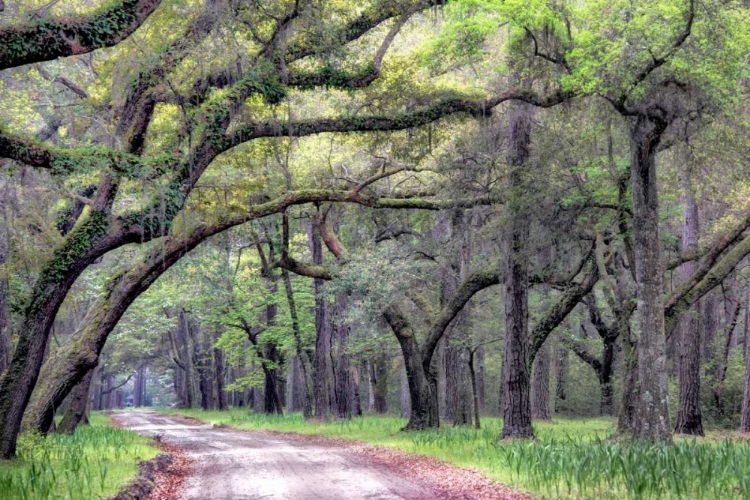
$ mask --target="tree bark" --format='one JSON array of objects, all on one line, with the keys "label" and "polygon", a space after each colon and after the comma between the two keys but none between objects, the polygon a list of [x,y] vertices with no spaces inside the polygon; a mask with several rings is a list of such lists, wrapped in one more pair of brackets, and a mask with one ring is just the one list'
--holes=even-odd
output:
[{"label": "tree bark", "polygon": [[745,325],[744,330],[745,356],[745,384],[741,414],[740,433],[750,433],[750,280],[748,280],[746,295]]},{"label": "tree bark", "polygon": [[23,415],[35,386],[43,363],[50,331],[57,312],[74,282],[85,269],[113,245],[105,236],[110,224],[109,211],[113,202],[115,182],[109,177],[110,189],[101,189],[88,215],[67,237],[50,261],[46,263],[35,284],[19,335],[18,341],[9,368],[0,381],[0,458],[8,459],[15,456],[17,438],[21,428]]},{"label": "tree bark", "polygon": [[226,372],[224,360],[224,353],[222,349],[218,348],[213,348],[214,355],[215,377],[215,381],[218,409],[221,411],[228,409],[227,398],[227,394],[225,388],[225,384]]},{"label": "tree bark", "polygon": [[[281,398],[282,393],[281,384],[280,368],[283,363],[282,354],[274,343],[269,342],[266,348],[265,359],[271,362],[270,366],[263,360],[260,361],[264,364],[265,384],[264,412],[268,414],[283,414],[283,404]],[[276,325],[277,309],[276,302],[271,302],[266,307],[266,326],[269,327]],[[269,293],[273,297],[277,291],[277,279],[271,279]],[[269,246],[269,257],[273,260],[273,245]]]},{"label": "tree bark", "polygon": [[411,414],[411,396],[409,388],[408,377],[404,364],[399,368],[399,386],[400,390],[399,392],[400,396],[399,400],[400,404],[400,416],[403,418],[408,418]]},{"label": "tree bark", "polygon": [[8,367],[11,357],[11,315],[8,277],[9,273],[7,268],[10,248],[10,238],[8,224],[8,219],[5,206],[5,200],[0,200],[0,375],[2,375]]},{"label": "tree bark", "polygon": [[615,338],[605,338],[603,340],[603,345],[601,369],[599,376],[601,394],[600,407],[600,415],[605,416],[610,416],[614,415],[614,408],[612,379],[614,364]]},{"label": "tree bark", "polygon": [[[324,294],[324,279],[315,278],[313,284],[315,299],[315,316],[316,342],[313,371],[313,378],[315,409],[315,417],[324,420],[329,417],[332,401],[330,388],[332,367],[330,361],[332,336],[331,335],[331,324],[329,307]],[[319,265],[323,263],[322,243],[320,233],[319,224],[313,222],[308,229],[308,236],[313,263]]]},{"label": "tree bark", "polygon": [[302,376],[301,364],[299,356],[294,356],[289,362],[287,370],[287,410],[292,413],[297,412],[304,411],[305,399],[305,390],[304,386],[305,382]]},{"label": "tree bark", "polygon": [[[308,384],[308,375],[309,357],[302,344],[302,336],[300,328],[296,304],[291,279],[289,273],[286,269],[282,269],[281,275],[284,283],[288,306],[292,322],[292,329],[295,341],[296,361],[295,367],[300,373],[295,380],[294,386],[298,390],[294,392],[294,396],[301,398],[301,405],[298,406],[297,402],[293,403],[296,409],[290,411],[297,411],[302,410],[305,419],[309,419],[312,415],[312,400]],[[288,225],[285,225],[283,230],[288,231]]]},{"label": "tree bark", "polygon": [[410,406],[409,421],[403,430],[420,430],[439,427],[435,390],[437,385],[434,374],[432,383],[428,378],[429,376],[422,362],[422,357],[416,341],[414,330],[402,314],[393,306],[389,306],[383,314],[396,335],[402,350],[405,366],[410,398]]},{"label": "tree bark", "polygon": [[390,368],[389,360],[386,355],[381,355],[376,360],[373,372],[375,376],[374,389],[374,399],[373,403],[375,412],[379,414],[384,414],[388,412],[388,402],[387,398],[388,394],[388,379]]},{"label": "tree bark", "polygon": [[[88,53],[100,48],[113,46],[130,36],[151,14],[160,4],[162,0],[124,0],[116,4],[110,4],[86,16],[67,16],[59,18],[46,18],[37,22],[8,27],[0,30],[0,70],[37,62],[46,61],[69,56]],[[25,50],[19,51],[13,46],[22,46]]]},{"label": "tree bark", "polygon": [[[525,256],[529,235],[529,227],[519,200],[515,200],[511,205],[511,213],[507,232],[505,250],[506,261],[505,270],[505,345],[503,365],[503,384],[504,392],[503,427],[500,438],[532,438],[534,435],[531,421],[528,326],[528,264]],[[529,150],[531,142],[531,111],[526,104],[514,103],[510,110],[508,163],[510,167],[510,191],[516,191],[523,187],[523,170],[527,165],[530,154]]]},{"label": "tree bark", "polygon": [[336,352],[335,381],[335,401],[336,417],[340,419],[350,419],[355,412],[353,405],[353,396],[354,390],[351,369],[347,347],[350,331],[350,327],[347,323],[345,316],[348,308],[348,298],[345,293],[340,293],[336,298],[336,318],[335,322]]},{"label": "tree bark", "polygon": [[638,379],[639,393],[637,403],[636,436],[671,442],[671,431],[668,398],[664,304],[662,296],[664,289],[658,221],[658,203],[655,161],[656,149],[667,123],[653,121],[640,114],[633,119],[630,128],[631,168],[631,186],[633,194],[633,219],[639,336],[638,351]]},{"label": "tree bark", "polygon": [[618,418],[618,432],[623,435],[635,433],[636,408],[638,395],[637,390],[638,368],[638,361],[637,342],[631,338],[632,334],[628,331],[627,337],[622,337],[623,355],[623,385],[622,396]]},{"label": "tree bark", "polygon": [[[679,342],[679,405],[676,418],[675,433],[703,436],[700,396],[700,376],[701,338],[696,311],[691,309],[684,314],[681,323]],[[688,252],[695,251],[698,246],[698,234],[699,230],[698,215],[698,209],[693,194],[690,179],[685,177],[683,201],[684,207],[684,214],[681,252]],[[685,282],[690,279],[696,271],[698,266],[697,261],[691,261],[683,264],[681,270],[682,278]],[[689,176],[689,172],[684,175]]]},{"label": "tree bark", "polygon": [[550,354],[549,347],[545,343],[539,350],[534,362],[532,400],[531,405],[532,418],[542,420],[551,420],[549,397],[549,386]]},{"label": "tree bark", "polygon": [[69,408],[68,408],[56,430],[61,433],[73,434],[79,425],[88,423],[87,413],[88,397],[94,370],[90,370],[82,379],[71,393],[71,400]]}]

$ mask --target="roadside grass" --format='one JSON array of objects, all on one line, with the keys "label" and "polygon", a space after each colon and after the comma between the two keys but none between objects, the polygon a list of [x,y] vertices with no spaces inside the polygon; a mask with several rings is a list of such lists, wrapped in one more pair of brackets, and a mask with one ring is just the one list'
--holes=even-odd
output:
[{"label": "roadside grass", "polygon": [[178,410],[170,409],[163,412],[190,416],[206,422],[249,430],[271,430],[350,439],[436,458],[463,467],[473,468],[500,482],[526,491],[539,498],[602,499],[750,499],[750,441],[726,438],[726,434],[712,434],[702,439],[676,438],[674,445],[613,439],[614,421],[607,419],[556,419],[551,423],[535,423],[536,441],[496,442],[503,422],[497,418],[484,418],[482,429],[445,426],[433,431],[399,432],[407,420],[389,416],[364,416],[347,421],[307,422],[298,414],[280,416],[249,413],[245,408],[226,411]]},{"label": "roadside grass", "polygon": [[51,434],[46,437],[27,433],[20,437],[17,451],[18,459],[13,461],[0,461],[0,499],[17,500],[88,500],[112,497],[126,483],[137,476],[137,462],[150,459],[158,454],[159,450],[151,445],[149,439],[129,431],[113,427],[105,414],[92,413],[90,426],[79,427],[74,435]]}]

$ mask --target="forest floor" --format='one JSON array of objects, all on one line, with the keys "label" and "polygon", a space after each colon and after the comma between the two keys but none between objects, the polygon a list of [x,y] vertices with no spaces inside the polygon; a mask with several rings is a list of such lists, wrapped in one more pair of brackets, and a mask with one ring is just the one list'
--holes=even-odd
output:
[{"label": "forest floor", "polygon": [[77,500],[112,497],[138,474],[138,461],[153,459],[160,451],[149,438],[112,426],[104,414],[96,412],[90,415],[90,426],[79,426],[74,435],[52,433],[46,437],[28,433],[22,434],[18,442],[17,461],[0,461],[0,500]]},{"label": "forest floor", "polygon": [[497,442],[503,420],[493,417],[483,418],[481,427],[443,425],[438,429],[415,432],[400,432],[407,420],[398,417],[369,415],[348,420],[306,421],[300,414],[268,415],[251,412],[242,408],[234,408],[226,411],[178,410],[159,410],[170,414],[188,416],[213,425],[252,431],[272,432],[287,439],[325,439],[364,450],[373,450],[382,459],[388,461],[389,454],[399,459],[391,461],[397,469],[426,468],[420,461],[427,460],[432,464],[441,464],[454,474],[436,473],[438,483],[449,486],[455,482],[461,483],[470,494],[460,498],[486,498],[476,492],[487,491],[465,485],[480,481],[484,484],[505,484],[534,498],[555,499],[711,499],[750,499],[750,441],[738,438],[735,431],[710,431],[704,439],[676,437],[673,445],[624,439],[615,436],[615,420],[604,418],[562,418],[534,423],[536,439],[532,441]]},{"label": "forest floor", "polygon": [[[524,499],[529,497],[489,480],[477,472],[459,469],[431,459],[391,450],[377,448],[350,441],[264,431],[247,431],[201,423],[197,420],[176,415],[165,415],[145,410],[115,413],[114,418],[119,425],[177,448],[185,454],[190,464],[182,490],[175,498],[212,500],[231,499],[286,499],[290,500],[335,499],[387,500],[394,499],[421,500],[468,499]],[[169,495],[159,494],[157,500],[167,500]]]}]

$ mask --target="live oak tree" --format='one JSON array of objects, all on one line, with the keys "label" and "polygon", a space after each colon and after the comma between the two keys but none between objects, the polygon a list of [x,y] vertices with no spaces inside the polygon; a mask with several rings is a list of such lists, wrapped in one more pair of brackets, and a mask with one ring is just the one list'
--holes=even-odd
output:
[{"label": "live oak tree", "polygon": [[[388,380],[389,357],[400,345],[412,401],[408,430],[438,426],[443,396],[453,421],[465,421],[469,387],[464,373],[444,373],[464,362],[463,355],[484,356],[493,378],[503,369],[505,437],[531,437],[531,371],[541,366],[557,329],[576,308],[590,318],[605,344],[601,360],[568,343],[599,375],[602,411],[612,411],[612,378],[622,380],[621,430],[645,437],[669,439],[666,387],[669,363],[679,363],[681,392],[677,431],[698,432],[699,383],[712,385],[718,402],[741,306],[735,291],[710,299],[728,312],[718,370],[702,381],[693,330],[673,333],[678,322],[688,323],[700,299],[720,285],[738,290],[737,270],[750,251],[748,207],[742,205],[742,100],[748,10],[742,4],[667,0],[642,3],[452,2],[435,14],[422,15],[434,2],[374,2],[355,8],[345,3],[278,2],[262,5],[211,0],[202,5],[168,6],[153,2],[120,2],[73,17],[51,12],[32,13],[0,34],[28,45],[23,55],[7,43],[0,49],[2,96],[0,151],[12,183],[32,170],[46,197],[68,199],[57,206],[35,199],[36,221],[14,216],[0,234],[0,356],[11,338],[17,343],[12,362],[0,385],[0,415],[3,456],[12,456],[21,420],[44,433],[67,397],[66,431],[84,419],[89,384],[110,400],[135,376],[141,396],[146,365],[173,373],[176,391],[193,405],[248,404],[241,390],[253,385],[259,409],[276,412],[284,406],[283,375],[294,371],[305,415],[348,417],[356,412],[362,359],[356,352],[357,342],[387,344],[392,353],[377,348],[376,383]],[[192,286],[212,280],[213,294],[236,298],[231,311],[209,298],[181,297],[156,314],[137,306],[160,292],[154,282],[166,278]],[[243,244],[191,256],[224,262],[225,269],[180,275],[185,256],[201,243],[213,245],[228,234],[243,234]],[[713,174],[689,187],[669,180],[688,164]],[[440,220],[463,220],[471,229],[452,231],[448,246],[439,244]],[[161,344],[132,326],[154,320]],[[680,248],[680,220],[693,220],[699,211],[702,225],[690,227]],[[684,362],[667,349],[669,338],[680,336]],[[24,237],[44,248],[29,261]],[[477,375],[472,405],[479,409],[483,383]],[[388,388],[380,386],[372,402],[383,408]],[[446,15],[436,38],[430,15]],[[234,257],[243,280],[227,279]],[[734,149],[707,148],[718,137]],[[383,315],[394,336],[383,337]],[[44,111],[26,104],[41,97]],[[114,17],[123,23],[101,32]],[[72,299],[87,295],[77,311]],[[621,346],[624,363],[613,362]],[[682,280],[670,279],[681,265]]]},{"label": "live oak tree", "polygon": [[[148,241],[167,234],[197,181],[219,155],[241,144],[264,137],[299,136],[329,132],[400,130],[428,123],[455,112],[477,113],[516,96],[543,104],[561,100],[559,95],[541,98],[524,92],[499,94],[486,101],[452,97],[441,99],[421,109],[394,117],[381,115],[282,121],[241,114],[242,104],[251,97],[272,105],[282,102],[292,88],[308,89],[325,86],[348,89],[368,86],[379,74],[383,55],[401,26],[413,11],[426,8],[429,4],[374,5],[370,11],[349,16],[334,28],[316,26],[308,33],[298,28],[325,17],[311,12],[316,8],[306,3],[279,4],[276,8],[277,17],[262,9],[238,12],[248,20],[249,53],[237,55],[248,63],[229,73],[211,68],[208,73],[178,91],[164,77],[188,61],[192,48],[209,39],[212,31],[233,7],[212,1],[187,24],[183,36],[170,42],[155,59],[143,60],[119,112],[116,131],[123,148],[116,150],[105,147],[64,149],[50,147],[3,131],[0,137],[0,151],[6,157],[62,175],[98,169],[103,172],[94,197],[85,201],[90,207],[39,276],[34,289],[11,365],[0,386],[0,420],[3,424],[2,455],[12,457],[24,409],[35,385],[53,318],[78,275],[97,258],[123,245]],[[350,71],[335,70],[324,63],[311,69],[293,67],[294,62],[332,50],[358,38],[391,18],[398,18],[372,61]],[[159,103],[172,100],[176,91],[179,108],[191,115],[184,123],[175,143],[185,152],[153,154],[146,148],[148,131]],[[121,215],[112,212],[121,184],[128,179],[161,179],[165,190],[151,195],[152,201]],[[210,88],[224,89],[208,96]],[[252,29],[262,24],[263,34]]]}]

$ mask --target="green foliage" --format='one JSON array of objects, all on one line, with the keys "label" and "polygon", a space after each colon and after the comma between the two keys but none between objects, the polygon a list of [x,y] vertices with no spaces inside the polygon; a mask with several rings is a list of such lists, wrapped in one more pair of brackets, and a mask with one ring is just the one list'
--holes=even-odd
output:
[{"label": "green foliage", "polygon": [[158,454],[158,450],[150,444],[149,439],[126,430],[112,427],[103,415],[92,413],[90,426],[79,426],[74,435],[52,434],[47,437],[29,434],[22,435],[18,443],[18,460],[0,464],[0,497],[6,499],[29,500],[88,500],[94,498],[107,498],[113,495],[128,481],[136,477],[138,461],[151,459]]}]

